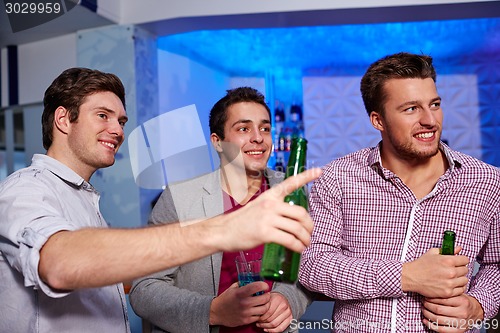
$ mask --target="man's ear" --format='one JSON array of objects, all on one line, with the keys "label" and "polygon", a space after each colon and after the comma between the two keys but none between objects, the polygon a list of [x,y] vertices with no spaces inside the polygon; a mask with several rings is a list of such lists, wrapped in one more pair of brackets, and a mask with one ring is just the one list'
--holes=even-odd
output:
[{"label": "man's ear", "polygon": [[220,153],[223,151],[221,143],[221,139],[219,138],[217,134],[213,133],[212,133],[210,137],[211,142],[215,150],[219,153]]},{"label": "man's ear", "polygon": [[384,129],[384,124],[383,117],[378,112],[374,111],[373,110],[370,114],[370,121],[373,127],[378,130],[381,131],[385,130]]},{"label": "man's ear", "polygon": [[55,110],[54,117],[54,125],[57,129],[63,133],[67,134],[69,130],[70,123],[70,119],[69,111],[65,108],[61,106],[60,106]]}]

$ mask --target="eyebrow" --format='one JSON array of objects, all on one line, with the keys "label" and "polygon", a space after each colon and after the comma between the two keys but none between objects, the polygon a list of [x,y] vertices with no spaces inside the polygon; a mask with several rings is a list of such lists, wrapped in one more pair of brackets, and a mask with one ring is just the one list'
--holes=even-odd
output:
[{"label": "eyebrow", "polygon": [[[408,101],[404,103],[403,103],[397,107],[397,109],[401,109],[406,107],[407,106],[418,104],[421,104],[421,102],[420,102],[416,100],[412,101]],[[441,97],[439,96],[434,98],[429,102],[433,103],[437,101],[441,101]]]},{"label": "eyebrow", "polygon": [[[231,127],[234,127],[235,125],[243,123],[244,124],[253,123],[253,121],[249,119],[241,119],[239,120],[238,120],[231,125]],[[261,120],[260,124],[269,124],[271,123],[269,119],[268,121],[267,119],[265,120]]]},{"label": "eyebrow", "polygon": [[[114,114],[117,114],[115,113],[117,112],[112,109],[107,108],[109,107],[102,106],[98,106],[93,109],[98,111],[100,111],[99,110]],[[118,118],[118,119],[122,121],[127,122],[129,118],[127,118],[129,117],[125,115]]]}]

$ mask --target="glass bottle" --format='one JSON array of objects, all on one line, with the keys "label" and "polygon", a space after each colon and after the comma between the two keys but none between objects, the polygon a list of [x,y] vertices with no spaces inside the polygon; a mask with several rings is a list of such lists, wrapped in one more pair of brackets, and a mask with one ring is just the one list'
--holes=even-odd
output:
[{"label": "glass bottle", "polygon": [[[261,271],[261,276],[266,279],[271,280],[289,283],[293,283],[297,280],[301,254],[290,250],[280,245],[273,243],[267,243],[264,248]],[[286,170],[285,178],[295,175],[305,170],[307,143],[306,139],[298,137],[293,139],[290,156]],[[292,205],[299,205],[308,210],[308,203],[305,186],[296,190],[285,197],[284,201]]]},{"label": "glass bottle", "polygon": [[283,162],[283,158],[284,157],[278,156],[276,160],[275,166],[274,170],[278,172],[284,172],[285,167]]},{"label": "glass bottle", "polygon": [[281,123],[285,122],[285,114],[284,109],[279,101],[276,101],[275,114],[275,123]]},{"label": "glass bottle", "polygon": [[442,244],[441,251],[440,251],[442,255],[454,255],[455,242],[456,236],[455,232],[450,230],[446,230],[443,234],[443,240]]},{"label": "glass bottle", "polygon": [[283,129],[282,129],[279,134],[278,138],[277,151],[285,151],[286,149],[286,139],[285,134]]},{"label": "glass bottle", "polygon": [[284,128],[285,132],[285,151],[289,152],[290,151],[291,151],[292,140],[293,136],[292,138],[293,131],[292,128],[288,127],[286,127]]},{"label": "glass bottle", "polygon": [[291,105],[290,112],[290,118],[292,122],[297,122],[302,121],[302,107],[298,104],[294,103]]}]

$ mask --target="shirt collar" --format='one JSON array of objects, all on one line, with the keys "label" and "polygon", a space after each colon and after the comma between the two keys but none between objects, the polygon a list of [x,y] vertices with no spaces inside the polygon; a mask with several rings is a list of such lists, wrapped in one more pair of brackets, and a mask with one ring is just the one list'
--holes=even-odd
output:
[{"label": "shirt collar", "polygon": [[450,171],[452,172],[456,169],[454,168],[459,168],[463,165],[463,161],[461,157],[454,151],[444,143],[440,142],[439,148],[445,153],[445,156],[448,162]]},{"label": "shirt collar", "polygon": [[48,170],[58,177],[67,182],[73,184],[78,187],[82,186],[82,184],[86,183],[85,180],[70,168],[64,164],[57,160],[49,156],[41,154],[34,154],[32,161],[32,166],[34,166]]},{"label": "shirt collar", "polygon": [[[369,165],[372,169],[376,171],[382,176],[387,179],[393,178],[397,176],[394,173],[387,169],[383,167],[381,162],[380,147],[383,141],[380,141],[377,146],[372,149],[368,156],[368,161]],[[444,152],[446,158],[449,166],[447,172],[454,172],[456,168],[460,168],[462,166],[463,162],[459,155],[442,142],[439,142],[439,149]]]},{"label": "shirt collar", "polygon": [[[238,209],[242,207],[231,195],[222,190],[223,195],[224,209],[225,213],[228,213]],[[259,190],[250,198],[248,202],[252,201],[269,188],[268,181],[265,176],[263,176],[261,186]]]}]

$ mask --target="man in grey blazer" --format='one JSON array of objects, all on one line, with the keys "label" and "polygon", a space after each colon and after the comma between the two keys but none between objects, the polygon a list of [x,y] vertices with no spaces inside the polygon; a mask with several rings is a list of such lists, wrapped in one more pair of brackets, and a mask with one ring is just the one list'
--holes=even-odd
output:
[{"label": "man in grey blazer", "polygon": [[[201,332],[265,332],[292,332],[289,326],[291,320],[300,318],[311,300],[308,294],[300,285],[267,282],[256,282],[238,288],[234,274],[234,253],[219,252],[196,261],[145,277],[134,282],[130,295],[131,304],[136,313],[153,324],[153,332]],[[220,158],[220,169],[191,180],[171,185],[162,193],[152,212],[149,223],[158,224],[212,217],[235,210],[257,197],[264,190],[280,182],[283,176],[266,167],[272,148],[270,112],[262,94],[252,88],[243,87],[227,91],[226,95],[214,105],[210,113],[211,141]],[[259,296],[252,296],[259,291],[268,291],[270,285],[270,292]],[[253,250],[262,252],[262,246]]]}]

